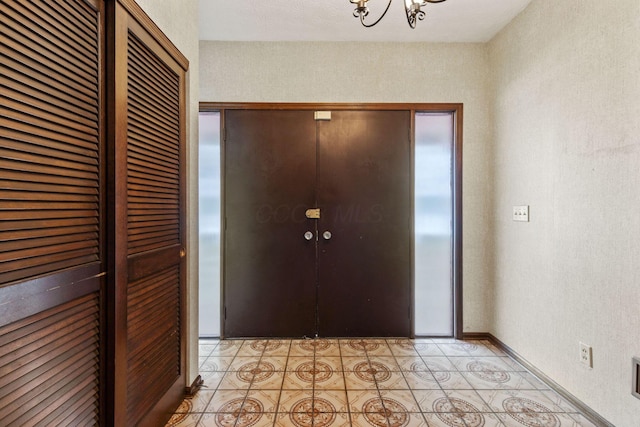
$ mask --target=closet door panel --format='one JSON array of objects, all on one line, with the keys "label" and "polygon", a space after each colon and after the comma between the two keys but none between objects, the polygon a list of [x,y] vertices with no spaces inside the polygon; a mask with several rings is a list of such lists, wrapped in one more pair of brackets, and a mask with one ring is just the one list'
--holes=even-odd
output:
[{"label": "closet door panel", "polygon": [[115,283],[114,317],[115,327],[115,353],[114,408],[116,425],[159,425],[167,420],[182,399],[185,388],[185,268],[186,254],[184,202],[185,198],[184,148],[185,142],[185,70],[157,38],[158,29],[149,22],[141,23],[138,19],[142,12],[129,1],[117,2],[115,10],[115,56],[114,67],[115,143],[112,161],[114,203],[112,207],[114,214],[113,240]]},{"label": "closet door panel", "polygon": [[103,5],[101,1],[62,0],[54,4],[46,1],[3,1],[0,10],[0,184],[0,419],[3,425],[94,425],[104,420],[101,399],[104,394],[104,285],[105,269],[103,239],[104,170],[102,166],[104,146],[103,105]]},{"label": "closet door panel", "polygon": [[[318,294],[318,332],[322,336],[410,336],[411,278],[411,212],[412,189],[411,176],[410,115],[409,111],[333,111],[332,120],[318,123],[318,203],[324,214],[319,218]],[[325,232],[331,232],[330,238],[322,237]]]},{"label": "closet door panel", "polygon": [[[315,206],[315,183],[316,165],[315,122],[311,111],[229,111],[225,112],[225,140],[224,215],[225,219],[224,248],[224,333],[225,337],[313,336],[315,332],[315,297],[316,287],[315,264],[315,219],[306,218],[305,211]],[[310,240],[304,238],[306,232],[312,232]]]}]

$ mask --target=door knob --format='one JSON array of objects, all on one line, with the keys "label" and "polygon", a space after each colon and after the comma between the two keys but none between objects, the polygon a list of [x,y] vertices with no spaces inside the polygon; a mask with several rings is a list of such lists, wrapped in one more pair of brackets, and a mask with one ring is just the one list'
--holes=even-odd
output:
[{"label": "door knob", "polygon": [[313,232],[309,231],[308,231],[304,233],[304,238],[309,241],[310,239],[311,241],[314,235]]},{"label": "door knob", "polygon": [[327,231],[323,232],[323,237],[326,241],[327,240],[331,239],[332,235],[330,231]]}]

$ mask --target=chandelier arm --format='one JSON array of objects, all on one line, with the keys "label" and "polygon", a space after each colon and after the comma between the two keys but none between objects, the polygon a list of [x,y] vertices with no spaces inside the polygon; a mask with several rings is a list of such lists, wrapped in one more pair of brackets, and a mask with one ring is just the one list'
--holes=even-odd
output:
[{"label": "chandelier arm", "polygon": [[446,1],[448,0],[424,0],[425,3],[441,3]]},{"label": "chandelier arm", "polygon": [[[386,8],[380,17],[374,22],[370,24],[366,24],[364,21],[364,17],[361,13],[360,17],[360,21],[363,26],[369,28],[374,26],[382,20],[386,14],[389,9],[392,2],[392,0],[389,0],[388,4]],[[442,0],[440,1],[444,1],[446,0]]]}]

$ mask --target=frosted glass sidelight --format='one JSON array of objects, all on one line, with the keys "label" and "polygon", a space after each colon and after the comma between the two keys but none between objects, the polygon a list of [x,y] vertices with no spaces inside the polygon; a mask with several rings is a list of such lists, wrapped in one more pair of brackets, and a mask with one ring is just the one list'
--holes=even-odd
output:
[{"label": "frosted glass sidelight", "polygon": [[200,112],[199,117],[199,336],[204,337],[220,337],[220,236],[221,212],[220,129],[220,112]]},{"label": "frosted glass sidelight", "polygon": [[453,113],[417,113],[415,119],[415,253],[415,332],[417,336],[453,336],[452,229],[453,220],[452,199]]}]

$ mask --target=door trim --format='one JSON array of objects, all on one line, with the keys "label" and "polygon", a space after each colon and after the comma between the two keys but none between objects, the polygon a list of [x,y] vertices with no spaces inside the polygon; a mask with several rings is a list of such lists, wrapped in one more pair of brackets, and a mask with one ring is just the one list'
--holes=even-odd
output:
[{"label": "door trim", "polygon": [[[453,198],[453,235],[452,242],[453,252],[452,256],[453,264],[453,337],[457,339],[463,339],[463,282],[462,267],[463,263],[462,178],[463,159],[462,154],[463,128],[463,103],[271,103],[199,102],[199,112],[208,112],[219,111],[221,115],[221,170],[224,170],[224,150],[225,143],[224,114],[225,110],[363,110],[408,110],[411,114],[411,125],[410,134],[412,149],[412,177],[414,176],[415,126],[414,120],[416,112],[446,112],[453,113],[454,121],[453,174],[452,178]],[[224,247],[221,246],[221,301],[224,301],[224,287],[222,283],[224,264]],[[221,338],[224,338],[225,306],[221,310]],[[415,306],[415,284],[412,278],[411,293],[411,307]],[[222,185],[221,204],[225,205],[224,182],[224,174],[222,174]],[[415,319],[412,311],[411,337],[415,337]],[[222,218],[221,239],[224,232],[224,218]],[[411,256],[413,264],[414,247],[412,240]],[[412,222],[411,231],[414,236],[414,226]],[[415,192],[412,186],[412,194]],[[414,269],[412,264],[412,275]]]}]

